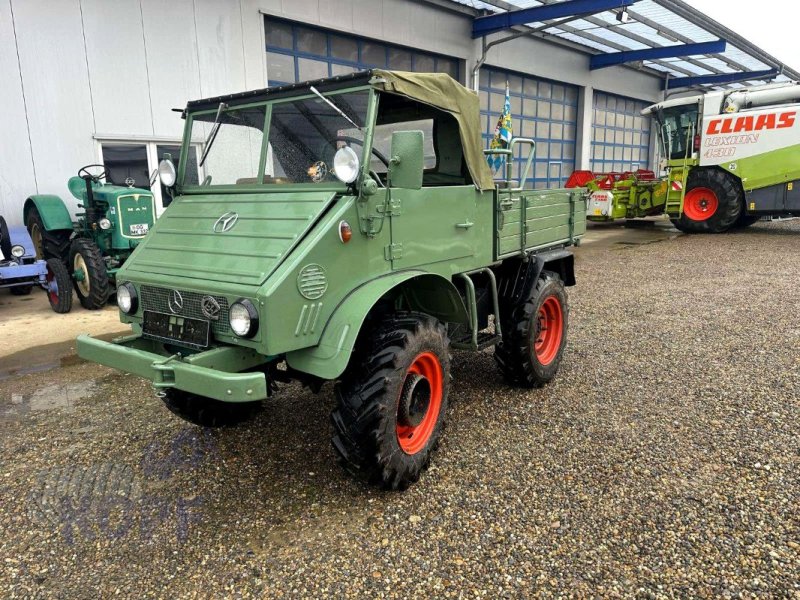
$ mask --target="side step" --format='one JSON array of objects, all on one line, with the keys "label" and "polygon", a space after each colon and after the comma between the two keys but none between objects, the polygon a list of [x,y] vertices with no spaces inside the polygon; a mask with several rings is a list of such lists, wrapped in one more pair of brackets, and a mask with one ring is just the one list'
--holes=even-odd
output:
[{"label": "side step", "polygon": [[463,337],[451,341],[451,345],[453,348],[466,350],[482,350],[496,344],[501,340],[501,336],[491,332],[478,332],[477,344],[477,348],[474,346],[471,333]]}]

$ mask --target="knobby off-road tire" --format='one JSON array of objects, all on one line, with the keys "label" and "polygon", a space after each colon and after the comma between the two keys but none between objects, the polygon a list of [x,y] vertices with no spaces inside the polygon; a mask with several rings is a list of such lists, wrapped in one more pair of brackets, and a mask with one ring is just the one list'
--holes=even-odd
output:
[{"label": "knobby off-road tire", "polygon": [[47,272],[46,279],[48,300],[52,309],[57,313],[67,313],[71,311],[73,298],[72,293],[73,286],[71,277],[65,266],[61,260],[56,258],[51,258],[47,260]]},{"label": "knobby off-road tire", "polygon": [[681,217],[672,221],[676,228],[687,233],[721,233],[729,230],[737,224],[743,212],[743,201],[741,187],[734,177],[719,169],[695,169],[690,172],[684,199],[684,208]]},{"label": "knobby off-road tire", "polygon": [[0,254],[7,260],[11,260],[13,257],[11,251],[13,246],[10,235],[10,231],[4,218],[0,215]]},{"label": "knobby off-road tire", "polygon": [[170,411],[184,420],[201,427],[214,428],[237,425],[250,419],[262,405],[261,402],[231,403],[220,401],[172,388],[167,388],[161,397],[165,405]]},{"label": "knobby off-road tire", "polygon": [[495,360],[503,376],[511,385],[528,388],[540,387],[551,381],[557,373],[562,359],[567,337],[569,308],[564,284],[556,273],[543,271],[530,293],[514,306],[509,307],[504,311],[507,316],[502,321],[502,339],[495,349]]},{"label": "knobby off-road tire", "polygon": [[37,259],[41,259],[58,258],[65,262],[68,258],[70,247],[70,240],[72,232],[68,230],[61,230],[47,231],[37,209],[34,206],[29,213],[26,225],[35,247]]},{"label": "knobby off-road tire", "polygon": [[77,238],[71,243],[68,266],[70,273],[83,272],[83,281],[74,280],[74,287],[82,306],[87,309],[92,310],[103,308],[108,300],[110,289],[110,285],[105,262],[99,249],[95,243],[87,239]]},{"label": "knobby off-road tire", "polygon": [[417,480],[428,464],[441,436],[447,411],[450,369],[449,341],[445,326],[430,316],[414,313],[390,315],[367,332],[359,342],[348,369],[335,387],[337,405],[331,416],[334,428],[332,443],[342,465],[353,474],[388,489],[402,490]]}]

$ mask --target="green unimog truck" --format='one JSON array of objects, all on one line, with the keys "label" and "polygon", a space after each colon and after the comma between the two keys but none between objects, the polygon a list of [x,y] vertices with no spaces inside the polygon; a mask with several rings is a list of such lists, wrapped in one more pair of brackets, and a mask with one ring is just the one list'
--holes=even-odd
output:
[{"label": "green unimog truck", "polygon": [[[478,97],[446,75],[373,71],[189,102],[185,110],[184,154],[192,151],[190,144],[203,139],[201,185],[185,184],[184,159],[176,176],[168,160],[161,163],[162,182],[173,189],[175,199],[117,274],[117,296],[122,320],[132,325],[132,334],[107,343],[82,334],[78,339],[79,356],[150,379],[170,411],[202,427],[231,424],[247,419],[276,388],[276,382],[298,380],[318,391],[324,381],[335,381],[336,408],[333,412],[333,446],[345,467],[375,483],[400,490],[418,478],[439,440],[448,406],[451,348],[477,351],[493,346],[499,369],[512,386],[540,387],[555,377],[565,348],[568,318],[566,286],[575,285],[571,247],[586,231],[584,190],[529,190],[507,178],[494,182],[483,149]],[[533,158],[532,140],[515,140],[502,152],[511,158],[529,150],[520,181],[526,181]]]}]

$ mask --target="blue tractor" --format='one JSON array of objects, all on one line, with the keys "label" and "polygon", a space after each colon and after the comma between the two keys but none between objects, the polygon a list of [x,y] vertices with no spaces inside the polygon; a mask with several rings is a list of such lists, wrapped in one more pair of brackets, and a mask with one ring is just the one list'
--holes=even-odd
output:
[{"label": "blue tractor", "polygon": [[37,260],[35,247],[26,227],[9,227],[4,219],[0,216],[0,288],[9,288],[13,295],[29,295],[34,286],[39,286],[46,290],[51,307],[56,313],[68,313],[72,308],[72,281],[64,264],[59,259]]}]

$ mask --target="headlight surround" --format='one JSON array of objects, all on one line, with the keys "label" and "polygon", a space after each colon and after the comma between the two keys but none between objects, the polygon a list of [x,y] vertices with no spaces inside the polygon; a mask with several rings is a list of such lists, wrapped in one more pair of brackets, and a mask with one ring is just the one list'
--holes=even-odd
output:
[{"label": "headlight surround", "polygon": [[239,299],[230,306],[229,313],[229,323],[235,335],[244,338],[252,338],[258,330],[259,322],[258,313],[253,303],[247,299]]},{"label": "headlight surround", "polygon": [[107,230],[111,228],[113,226],[112,225],[111,221],[107,218],[101,218],[98,222],[99,227],[103,230]]},{"label": "headlight surround", "polygon": [[22,258],[25,254],[25,250],[23,246],[19,245],[14,245],[11,249],[11,255],[15,258]]},{"label": "headlight surround", "polygon": [[360,163],[359,158],[355,151],[350,146],[344,146],[335,153],[333,163],[333,169],[335,176],[343,182],[347,184],[353,183],[357,178],[359,173]]},{"label": "headlight surround", "polygon": [[168,159],[164,159],[159,163],[158,172],[161,183],[166,187],[169,188],[175,184],[177,175],[176,168],[173,162]]},{"label": "headlight surround", "polygon": [[117,305],[125,314],[134,314],[138,307],[138,296],[135,288],[131,283],[127,282],[117,287]]}]

